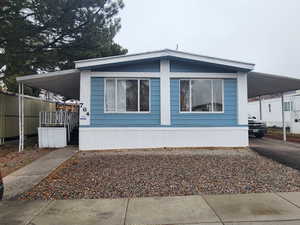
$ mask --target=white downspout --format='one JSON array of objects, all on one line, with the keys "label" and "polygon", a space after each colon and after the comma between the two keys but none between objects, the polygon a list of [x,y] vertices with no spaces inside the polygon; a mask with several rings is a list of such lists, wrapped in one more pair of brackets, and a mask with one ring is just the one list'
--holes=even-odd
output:
[{"label": "white downspout", "polygon": [[284,93],[281,94],[281,98],[282,114],[282,118],[283,134],[283,140],[285,143],[287,139],[286,134],[286,125],[285,121],[284,106]]}]

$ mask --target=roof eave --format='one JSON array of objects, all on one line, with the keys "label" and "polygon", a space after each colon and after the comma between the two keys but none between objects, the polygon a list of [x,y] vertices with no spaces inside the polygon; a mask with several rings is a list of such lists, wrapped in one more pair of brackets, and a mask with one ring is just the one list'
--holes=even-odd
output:
[{"label": "roof eave", "polygon": [[52,72],[40,74],[26,75],[27,76],[17,77],[16,80],[18,82],[20,82],[28,80],[39,79],[44,77],[61,76],[73,74],[78,73],[80,73],[80,70],[76,69],[71,69],[69,70],[64,70]]},{"label": "roof eave", "polygon": [[228,66],[245,70],[252,71],[254,68],[255,64],[236,61],[206,56],[194,54],[178,51],[166,49],[164,50],[157,51],[135,54],[127,55],[123,55],[110,57],[98,58],[85,60],[75,61],[75,68],[84,68],[96,66],[100,66],[127,62],[144,60],[157,58],[172,57],[186,59],[196,61]]}]

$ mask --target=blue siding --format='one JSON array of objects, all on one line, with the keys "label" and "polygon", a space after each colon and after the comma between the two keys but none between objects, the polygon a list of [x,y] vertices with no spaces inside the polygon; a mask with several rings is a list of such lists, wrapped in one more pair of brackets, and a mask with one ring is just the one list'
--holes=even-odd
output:
[{"label": "blue siding", "polygon": [[[146,114],[130,113],[104,113],[104,78],[92,78],[91,91],[91,123],[90,127],[160,127],[160,83],[159,79],[151,79],[151,112]],[[237,121],[237,83],[236,79],[224,79],[224,113],[179,113],[179,79],[171,79],[171,127],[215,127],[238,126]]]},{"label": "blue siding", "polygon": [[87,68],[92,70],[92,71],[119,72],[160,72],[160,61],[158,60],[152,60],[148,61],[142,62],[137,62],[118,64],[113,65],[98,67],[100,66],[97,66],[89,68]]},{"label": "blue siding", "polygon": [[170,71],[173,72],[199,72],[218,73],[236,73],[237,71],[233,69],[223,66],[201,62],[196,62],[198,63],[178,60],[171,60],[170,63]]},{"label": "blue siding", "polygon": [[151,112],[149,113],[104,113],[104,78],[91,78],[91,123],[90,127],[155,127],[160,126],[160,83],[159,79],[151,79]]},{"label": "blue siding", "polygon": [[180,108],[179,103],[179,79],[172,79],[171,82],[171,123],[173,127],[216,127],[237,126],[237,83],[236,79],[224,79],[224,113],[179,113]]}]

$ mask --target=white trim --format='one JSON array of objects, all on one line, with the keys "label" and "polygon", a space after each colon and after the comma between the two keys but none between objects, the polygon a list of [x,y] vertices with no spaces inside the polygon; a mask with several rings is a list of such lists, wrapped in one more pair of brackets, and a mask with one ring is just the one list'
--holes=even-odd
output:
[{"label": "white trim", "polygon": [[[90,118],[91,110],[90,112],[91,106],[90,104],[91,100],[91,78],[88,74],[91,72],[87,71],[82,71],[80,75],[80,114],[79,121],[80,125],[90,125]],[[86,111],[84,109],[85,107]]]},{"label": "white trim", "polygon": [[237,111],[238,119],[238,124],[241,125],[248,125],[248,97],[247,78],[247,73],[240,73],[238,74],[237,83],[237,103],[238,113]]},{"label": "white trim", "polygon": [[158,72],[91,72],[90,75],[92,77],[96,77],[113,78],[160,78],[160,73]]},{"label": "white trim", "polygon": [[[116,78],[106,77],[108,78],[104,78],[104,101],[103,99],[104,107],[104,113],[107,114],[130,114],[134,113],[139,114],[147,114],[151,113],[151,79],[143,78],[144,77],[134,78],[130,78],[126,77],[122,78]],[[137,80],[138,82],[138,111],[128,111],[120,112],[122,111],[117,111],[117,81],[119,80],[123,81],[132,80]],[[115,91],[115,111],[106,111],[106,81],[108,80],[112,80],[114,81]],[[150,82],[149,83],[149,100],[148,98],[149,104],[149,111],[140,111],[140,81],[143,80]]]},{"label": "white trim", "polygon": [[230,60],[200,55],[172,50],[168,49],[164,49],[164,50],[135,54],[115,56],[111,57],[107,57],[90,59],[85,60],[75,61],[75,68],[89,67],[93,66],[120,63],[134,61],[149,59],[167,57],[182,58],[191,60],[204,62],[222,65],[250,70],[254,70],[254,64],[241,62]]},{"label": "white trim", "polygon": [[[131,78],[139,78],[143,77],[148,78],[160,78],[161,76],[162,75],[158,72],[90,72],[90,76],[93,77],[99,77],[120,78],[124,78],[122,77]],[[237,73],[203,73],[191,72],[193,73],[187,72],[169,72],[170,76],[171,79],[176,78],[178,79],[183,78],[181,79],[188,78],[210,78],[214,79],[214,78],[218,79],[231,78],[237,78]]]},{"label": "white trim", "polygon": [[[222,111],[213,111],[213,85],[212,81],[215,79],[204,79],[199,78],[197,79],[179,79],[179,113],[182,114],[222,114],[225,112],[224,95],[225,95],[224,90],[224,79],[216,79],[217,80],[221,80],[222,82]],[[212,111],[192,111],[192,85],[191,81],[194,80],[207,80],[211,81],[212,101]],[[190,94],[189,99],[190,102],[189,111],[181,111],[181,80],[185,80],[189,81],[189,89],[190,87],[189,94]]]},{"label": "white trim", "polygon": [[237,78],[237,73],[204,73],[190,72],[171,72],[170,75],[171,79],[174,78],[182,79],[189,78],[207,78],[218,79],[233,78]]},{"label": "white trim", "polygon": [[131,148],[151,148],[174,147],[244,147],[248,146],[248,127],[218,127],[180,128],[160,127],[156,128],[140,127],[141,128],[135,127],[130,128],[126,127],[108,128],[80,128],[79,129],[79,150],[97,150]]},{"label": "white trim", "polygon": [[160,81],[160,111],[161,121],[161,125],[170,125],[171,123],[171,110],[170,103],[171,105],[170,97],[171,93],[170,86],[170,61],[168,60],[161,60],[160,63],[160,72],[161,70],[160,76],[161,74]]}]

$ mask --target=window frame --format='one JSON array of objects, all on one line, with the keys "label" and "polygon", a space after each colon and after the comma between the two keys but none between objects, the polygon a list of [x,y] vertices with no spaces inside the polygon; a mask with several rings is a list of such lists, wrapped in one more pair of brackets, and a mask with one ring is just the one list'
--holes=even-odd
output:
[{"label": "window frame", "polygon": [[[224,86],[224,79],[212,78],[213,79],[203,78],[185,78],[183,79],[179,79],[179,113],[182,114],[224,114],[225,110],[224,97],[225,99]],[[192,111],[192,81],[195,80],[207,80],[211,81],[211,88],[212,100],[211,99],[212,106],[212,110],[213,110],[213,93],[214,95],[213,88],[213,80],[220,80],[222,83],[222,111],[197,111]],[[181,111],[181,81],[189,81],[189,111]]]},{"label": "window frame", "polygon": [[[106,77],[108,78],[104,78],[104,113],[109,114],[147,114],[151,113],[151,79],[143,78],[117,78],[111,77],[113,78]],[[120,80],[127,82],[125,81],[130,80],[137,80],[138,82],[138,111],[126,111],[120,112],[122,111],[117,111],[117,81]],[[140,82],[141,80],[145,80],[149,82],[149,111],[140,111]],[[115,93],[115,111],[107,111],[106,108],[106,81],[108,80],[112,80],[114,81]]]}]

